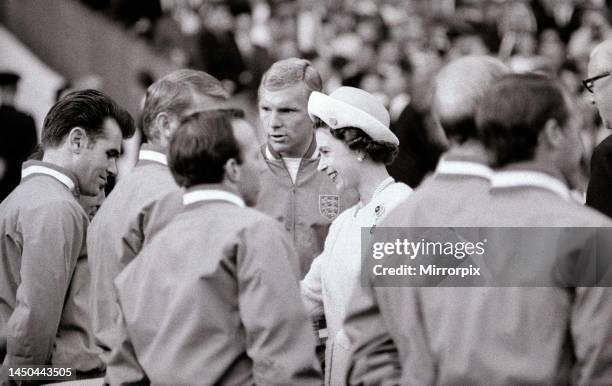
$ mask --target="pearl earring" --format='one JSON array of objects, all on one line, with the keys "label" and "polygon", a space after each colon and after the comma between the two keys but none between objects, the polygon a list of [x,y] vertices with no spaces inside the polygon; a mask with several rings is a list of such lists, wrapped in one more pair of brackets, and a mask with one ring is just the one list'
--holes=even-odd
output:
[{"label": "pearl earring", "polygon": [[357,160],[360,162],[362,162],[364,158],[364,157],[365,156],[361,155],[357,157]]}]

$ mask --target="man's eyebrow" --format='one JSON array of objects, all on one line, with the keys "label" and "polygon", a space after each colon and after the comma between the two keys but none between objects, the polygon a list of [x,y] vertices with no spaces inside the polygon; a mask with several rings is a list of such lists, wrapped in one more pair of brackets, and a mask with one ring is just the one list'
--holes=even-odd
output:
[{"label": "man's eyebrow", "polygon": [[274,108],[278,110],[285,109],[298,110],[302,108],[301,104],[295,103],[291,103],[281,102],[276,104],[267,102],[265,101],[261,101],[258,103],[259,107],[263,107]]},{"label": "man's eyebrow", "polygon": [[277,109],[280,110],[300,110],[300,106],[294,105],[283,105],[281,106],[277,106]]}]

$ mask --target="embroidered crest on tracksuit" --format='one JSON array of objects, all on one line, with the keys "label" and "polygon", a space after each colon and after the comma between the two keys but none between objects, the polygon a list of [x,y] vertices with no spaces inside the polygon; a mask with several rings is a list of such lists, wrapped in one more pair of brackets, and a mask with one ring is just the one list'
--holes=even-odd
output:
[{"label": "embroidered crest on tracksuit", "polygon": [[329,220],[333,220],[334,218],[338,216],[340,209],[340,199],[339,195],[323,195],[319,194],[319,210],[322,215]]}]

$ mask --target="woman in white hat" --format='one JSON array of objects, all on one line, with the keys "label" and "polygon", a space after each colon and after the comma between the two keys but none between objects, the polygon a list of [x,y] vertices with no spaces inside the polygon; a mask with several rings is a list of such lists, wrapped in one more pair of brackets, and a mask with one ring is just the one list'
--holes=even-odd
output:
[{"label": "woman in white hat", "polygon": [[328,96],[318,92],[312,92],[308,104],[308,112],[316,128],[316,139],[320,153],[319,171],[326,173],[336,184],[339,190],[352,189],[357,191],[360,199],[359,203],[343,212],[333,222],[325,242],[324,252],[314,260],[308,273],[301,283],[302,293],[305,304],[313,319],[325,313],[329,336],[326,349],[325,385],[343,385],[350,354],[350,343],[342,330],[342,326],[348,303],[354,291],[360,291],[361,243],[361,227],[373,228],[398,204],[407,198],[412,190],[405,184],[395,182],[388,173],[385,165],[391,163],[397,154],[399,141],[389,128],[389,113],[376,97],[360,89],[349,87],[341,87]]}]

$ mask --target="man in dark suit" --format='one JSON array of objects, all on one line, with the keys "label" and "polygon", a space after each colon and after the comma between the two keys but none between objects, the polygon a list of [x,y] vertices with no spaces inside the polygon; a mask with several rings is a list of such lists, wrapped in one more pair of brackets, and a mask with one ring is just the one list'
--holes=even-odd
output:
[{"label": "man in dark suit", "polygon": [[[583,81],[586,88],[593,94],[595,103],[604,124],[608,128],[612,128],[612,78],[611,74],[612,70],[612,39],[608,39],[597,46],[591,53],[588,68],[588,79]],[[587,190],[586,204],[612,218],[612,201],[610,197],[612,193],[612,136],[608,136],[594,149],[591,160],[591,176]]]},{"label": "man in dark suit", "polygon": [[17,85],[21,76],[11,72],[0,72],[0,202],[19,184],[20,178],[21,165],[27,158],[34,149],[37,143],[37,137],[35,123],[31,116],[20,111],[15,108],[15,99],[17,91]]}]

